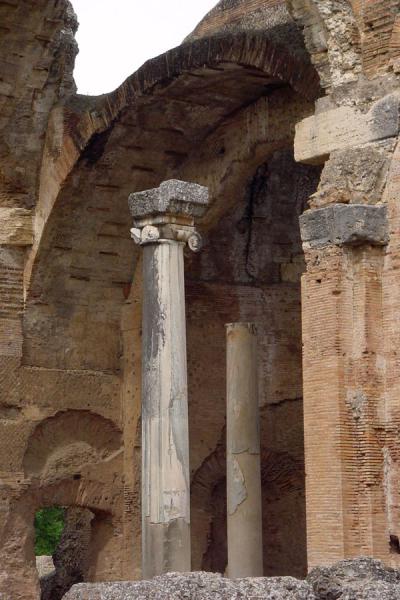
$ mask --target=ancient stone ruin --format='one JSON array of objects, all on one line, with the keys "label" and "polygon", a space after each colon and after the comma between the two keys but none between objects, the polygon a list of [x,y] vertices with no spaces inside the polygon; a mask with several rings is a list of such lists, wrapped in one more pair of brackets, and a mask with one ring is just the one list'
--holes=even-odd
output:
[{"label": "ancient stone ruin", "polygon": [[[176,598],[183,581],[187,597],[322,599],[400,598],[400,529],[400,0],[221,0],[179,47],[147,62],[111,93],[96,97],[77,95],[73,77],[77,19],[68,0],[0,0],[0,562],[0,600],[57,600],[75,583],[67,599]],[[35,559],[35,513],[45,507],[64,507],[66,526],[52,564],[40,580]]]}]

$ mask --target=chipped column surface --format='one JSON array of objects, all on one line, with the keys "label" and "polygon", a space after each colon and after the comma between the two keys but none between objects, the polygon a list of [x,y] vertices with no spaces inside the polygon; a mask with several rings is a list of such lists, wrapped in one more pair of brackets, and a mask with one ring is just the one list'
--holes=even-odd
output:
[{"label": "chipped column surface", "polygon": [[142,510],[143,524],[143,576],[147,578],[171,570],[190,570],[190,545],[189,466],[185,321],[183,266],[183,244],[166,241],[144,247],[143,364],[142,410],[143,464]]},{"label": "chipped column surface", "polygon": [[257,363],[257,334],[254,324],[248,323],[227,324],[227,500],[228,550],[228,575],[233,578],[263,575],[262,520],[261,494],[260,451]]},{"label": "chipped column surface", "polygon": [[171,571],[191,571],[190,537],[190,495],[186,340],[184,281],[184,259],[183,252],[186,242],[193,251],[199,249],[200,239],[194,228],[194,217],[203,215],[207,207],[208,193],[205,187],[172,180],[153,190],[131,194],[129,201],[131,213],[134,218],[133,238],[143,247],[143,303],[142,362],[143,366],[142,381],[142,576],[147,579]]}]

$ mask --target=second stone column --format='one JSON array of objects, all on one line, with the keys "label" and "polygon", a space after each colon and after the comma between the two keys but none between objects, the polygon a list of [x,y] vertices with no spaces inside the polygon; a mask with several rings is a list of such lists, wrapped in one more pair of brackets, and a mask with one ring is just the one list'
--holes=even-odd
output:
[{"label": "second stone column", "polygon": [[263,575],[262,512],[261,493],[260,450],[260,432],[258,394],[257,359],[257,335],[255,325],[251,323],[234,323],[226,325],[227,335],[227,522],[228,544],[228,574],[229,578],[258,577]]}]

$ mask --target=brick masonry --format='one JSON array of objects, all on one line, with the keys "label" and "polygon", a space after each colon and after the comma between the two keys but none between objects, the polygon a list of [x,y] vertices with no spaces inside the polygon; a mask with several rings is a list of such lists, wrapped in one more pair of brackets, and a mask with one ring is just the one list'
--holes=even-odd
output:
[{"label": "brick masonry", "polygon": [[140,578],[140,479],[141,263],[129,234],[128,195],[174,178],[208,186],[212,205],[199,225],[206,243],[200,254],[186,258],[190,444],[192,492],[192,568],[224,572],[226,568],[225,433],[225,322],[255,320],[260,334],[259,389],[261,420],[261,461],[263,500],[264,575],[304,576],[310,567],[366,554],[393,565],[399,564],[399,348],[400,174],[399,135],[399,2],[395,0],[360,1],[302,0],[221,0],[180,47],[150,61],[112,93],[98,98],[76,96],[72,76],[76,20],[68,2],[29,2],[29,14],[20,0],[0,0],[0,123],[0,461],[0,595],[12,593],[12,599],[38,600],[39,588],[33,553],[33,521],[35,509],[57,503],[91,510],[95,516],[89,546],[88,576],[92,581]]}]

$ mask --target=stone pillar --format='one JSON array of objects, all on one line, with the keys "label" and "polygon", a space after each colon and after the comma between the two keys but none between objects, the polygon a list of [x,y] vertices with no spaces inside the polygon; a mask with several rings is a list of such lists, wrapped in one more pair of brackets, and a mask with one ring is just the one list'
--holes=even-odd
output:
[{"label": "stone pillar", "polygon": [[366,555],[387,560],[389,544],[385,514],[384,454],[381,445],[381,400],[383,396],[382,351],[382,272],[388,233],[386,209],[384,205],[333,204],[323,208],[308,210],[299,218],[307,268],[302,280],[304,415],[308,564],[310,569],[318,565],[328,565],[343,559]]},{"label": "stone pillar", "polygon": [[190,496],[186,340],[183,251],[186,244],[195,252],[200,248],[200,237],[194,229],[194,218],[205,213],[208,202],[208,189],[198,185],[173,180],[162,183],[159,188],[129,195],[129,207],[134,220],[132,236],[143,248],[143,319],[142,344],[142,577],[147,579],[171,571],[191,571],[190,535]]},{"label": "stone pillar", "polygon": [[257,363],[257,336],[254,324],[248,323],[227,324],[227,512],[228,548],[228,576],[232,578],[263,576],[262,518],[259,417]]}]

